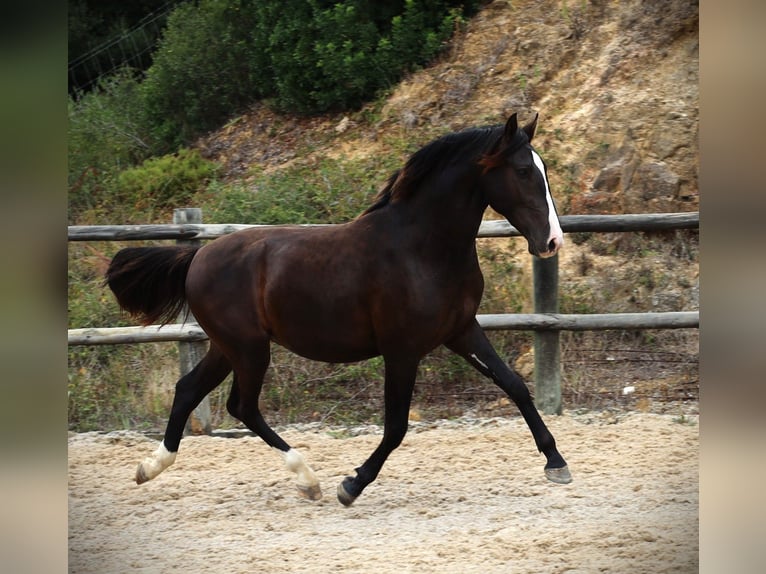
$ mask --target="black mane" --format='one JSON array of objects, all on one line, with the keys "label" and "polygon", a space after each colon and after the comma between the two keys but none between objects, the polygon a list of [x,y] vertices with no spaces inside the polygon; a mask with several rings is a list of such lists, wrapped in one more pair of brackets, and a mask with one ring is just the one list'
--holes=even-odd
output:
[{"label": "black mane", "polygon": [[481,127],[448,134],[429,143],[413,154],[402,168],[392,173],[383,189],[378,193],[375,203],[362,213],[364,215],[385,206],[395,198],[404,198],[412,195],[427,176],[459,161],[474,161],[491,152],[503,137],[503,125]]}]

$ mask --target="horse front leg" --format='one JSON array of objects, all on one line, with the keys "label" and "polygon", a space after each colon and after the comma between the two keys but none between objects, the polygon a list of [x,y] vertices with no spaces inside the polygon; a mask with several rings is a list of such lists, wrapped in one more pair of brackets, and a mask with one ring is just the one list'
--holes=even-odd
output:
[{"label": "horse front leg", "polygon": [[564,484],[572,482],[572,478],[566,462],[557,449],[555,439],[547,428],[533,402],[524,380],[504,362],[497,354],[478,323],[474,321],[470,328],[460,336],[447,343],[447,347],[464,358],[481,373],[490,378],[512,399],[519,409],[533,436],[538,450],[544,454],[547,460],[544,470],[545,476],[553,482]]},{"label": "horse front leg", "polygon": [[419,359],[392,359],[385,356],[385,376],[384,399],[385,406],[384,425],[384,435],[379,445],[367,460],[356,470],[356,477],[346,477],[339,485],[337,491],[338,500],[345,506],[350,506],[368,485],[375,480],[387,458],[401,443],[408,429],[409,410],[416,377]]},{"label": "horse front leg", "polygon": [[231,366],[224,356],[215,346],[211,346],[204,358],[188,373],[177,382],[172,407],[163,440],[153,454],[146,458],[138,465],[135,478],[137,484],[141,484],[154,478],[171,465],[175,460],[184,429],[189,416],[207,394],[220,384],[231,371]]}]

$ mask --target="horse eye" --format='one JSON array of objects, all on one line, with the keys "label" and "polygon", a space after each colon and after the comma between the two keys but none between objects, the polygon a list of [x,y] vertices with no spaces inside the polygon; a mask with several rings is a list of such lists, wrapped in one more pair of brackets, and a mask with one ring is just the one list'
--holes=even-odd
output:
[{"label": "horse eye", "polygon": [[517,171],[518,175],[523,178],[526,178],[529,174],[529,169],[527,168],[518,168]]}]

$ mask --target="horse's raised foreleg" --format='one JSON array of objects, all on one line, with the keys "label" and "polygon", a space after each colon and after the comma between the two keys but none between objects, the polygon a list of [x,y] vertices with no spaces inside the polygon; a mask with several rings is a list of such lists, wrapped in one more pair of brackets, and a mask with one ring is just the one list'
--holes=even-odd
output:
[{"label": "horse's raised foreleg", "polygon": [[230,364],[215,346],[211,345],[206,355],[194,369],[180,379],[176,385],[175,393],[170,415],[163,440],[153,454],[142,461],[138,466],[135,478],[138,485],[154,478],[174,462],[188,417],[199,404],[205,396],[221,383],[231,370]]},{"label": "horse's raised foreleg", "polygon": [[284,458],[286,467],[297,475],[297,486],[300,495],[311,500],[321,500],[321,489],[315,473],[305,462],[301,454],[284,441],[268,424],[261,414],[258,403],[264,377],[270,361],[269,343],[258,344],[258,351],[247,355],[235,365],[235,376],[227,406],[230,413],[241,421],[273,448],[281,452]]},{"label": "horse's raised foreleg", "polygon": [[459,337],[447,343],[446,346],[463,357],[480,372],[494,381],[516,404],[531,431],[538,449],[546,456],[547,462],[544,469],[546,477],[553,482],[565,484],[571,482],[572,478],[565,460],[557,450],[554,438],[545,425],[533,402],[524,380],[506,364],[497,354],[478,323],[474,321],[471,327]]},{"label": "horse's raised foreleg", "polygon": [[384,397],[385,405],[384,434],[380,444],[364,464],[356,469],[356,477],[346,477],[338,487],[337,494],[339,501],[346,506],[350,506],[361,493],[365,487],[375,480],[390,453],[400,445],[407,431],[410,404],[416,376],[419,359],[392,360],[386,357],[385,364],[385,384]]}]

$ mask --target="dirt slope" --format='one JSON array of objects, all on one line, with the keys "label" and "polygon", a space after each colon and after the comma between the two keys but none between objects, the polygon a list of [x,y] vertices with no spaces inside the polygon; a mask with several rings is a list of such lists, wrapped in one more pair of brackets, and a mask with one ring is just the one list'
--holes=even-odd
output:
[{"label": "dirt slope", "polygon": [[540,132],[536,143],[550,164],[552,184],[564,213],[596,213],[690,211],[698,206],[698,3],[679,0],[641,2],[507,1],[495,0],[482,9],[454,39],[440,61],[402,81],[385,100],[380,113],[368,113],[375,103],[360,113],[301,118],[276,114],[261,105],[198,143],[211,156],[224,164],[231,177],[242,177],[253,164],[274,169],[293,160],[297,147],[311,145],[319,155],[386,153],[384,133],[401,132],[425,144],[432,136],[471,126],[500,122],[514,110],[525,117],[540,112]]}]

